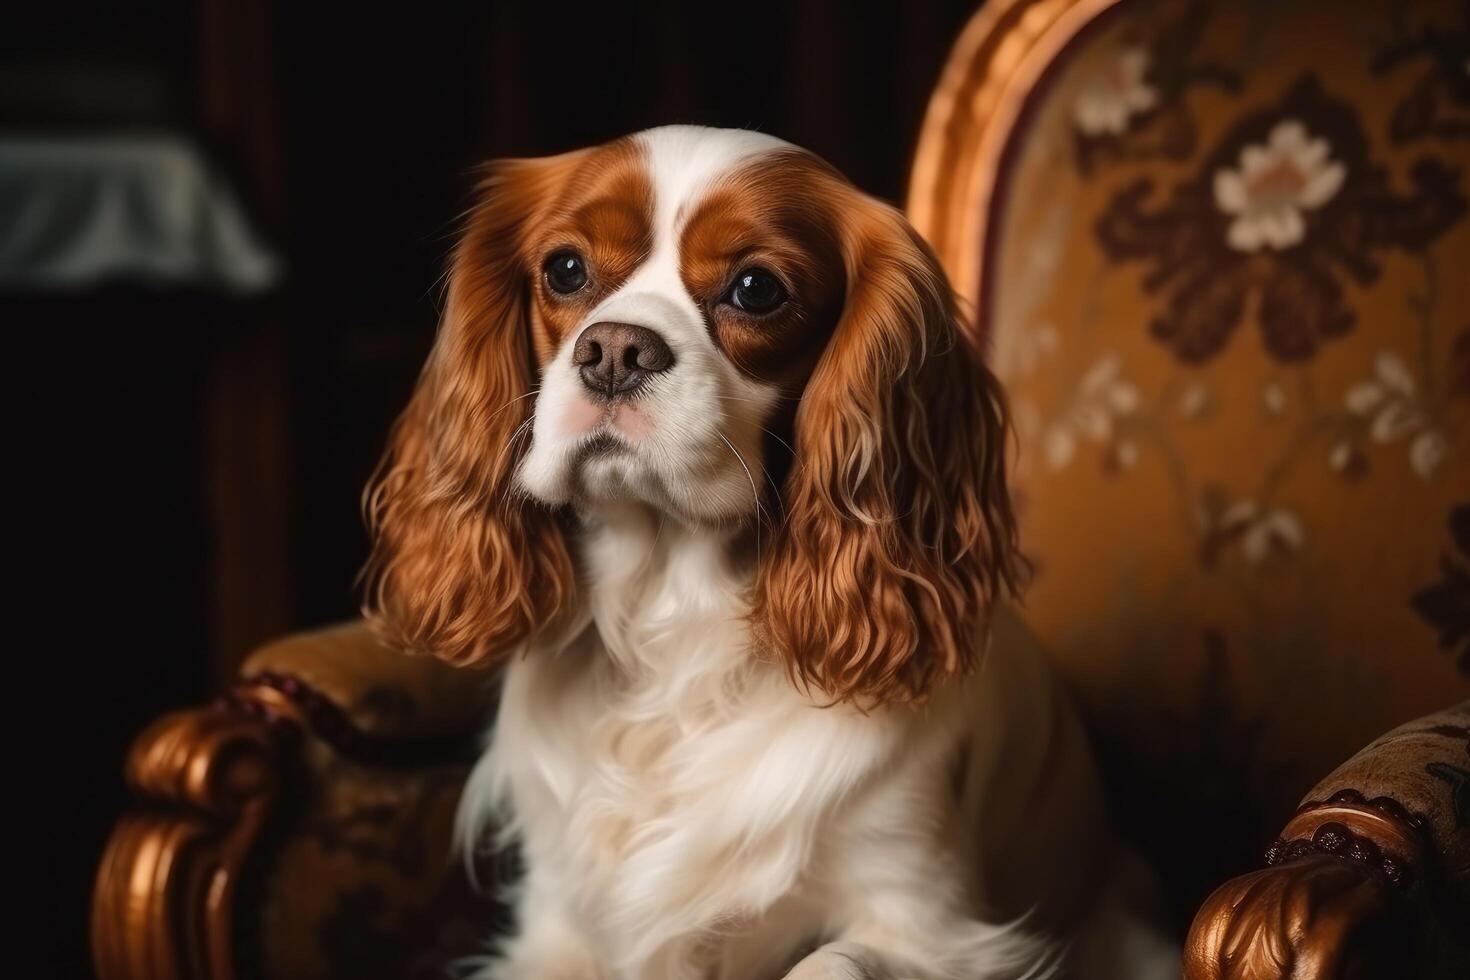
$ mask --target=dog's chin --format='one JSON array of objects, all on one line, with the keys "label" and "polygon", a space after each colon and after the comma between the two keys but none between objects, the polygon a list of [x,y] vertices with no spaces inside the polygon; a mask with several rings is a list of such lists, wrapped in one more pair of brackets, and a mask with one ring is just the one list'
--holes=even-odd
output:
[{"label": "dog's chin", "polygon": [[531,498],[553,507],[570,506],[585,515],[594,517],[629,505],[647,509],[689,525],[724,528],[750,523],[757,511],[745,470],[690,472],[674,475],[665,473],[639,450],[614,433],[599,431],[556,453],[555,465],[522,467],[519,483]]},{"label": "dog's chin", "polygon": [[636,503],[662,508],[670,498],[663,479],[635,448],[615,432],[601,431],[583,436],[574,443],[553,448],[524,463],[518,478],[522,488],[533,498],[553,507],[570,505],[580,511],[594,511],[609,506]]},{"label": "dog's chin", "polygon": [[638,458],[634,450],[615,437],[607,434],[598,434],[586,440],[577,447],[568,463],[568,482],[572,502],[583,507],[634,502],[655,503],[667,495],[662,486],[662,482],[649,466]]}]

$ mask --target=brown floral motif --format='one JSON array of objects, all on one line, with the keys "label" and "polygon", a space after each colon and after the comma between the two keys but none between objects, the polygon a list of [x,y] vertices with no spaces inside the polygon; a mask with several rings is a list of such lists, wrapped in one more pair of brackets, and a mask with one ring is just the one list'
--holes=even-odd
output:
[{"label": "brown floral motif", "polygon": [[1456,656],[1457,664],[1462,671],[1470,674],[1470,502],[1453,508],[1449,523],[1456,554],[1445,554],[1442,559],[1442,577],[1440,581],[1418,591],[1411,599],[1411,605],[1421,618],[1438,631],[1440,648]]},{"label": "brown floral motif", "polygon": [[1413,471],[1425,480],[1431,479],[1443,466],[1450,451],[1450,442],[1439,416],[1444,399],[1434,398],[1432,392],[1425,391],[1404,360],[1391,350],[1381,350],[1375,358],[1372,377],[1354,385],[1346,392],[1347,425],[1339,425],[1340,433],[1329,454],[1329,463],[1334,470],[1348,476],[1360,476],[1367,467],[1362,445],[1368,439],[1381,444],[1404,443],[1408,445],[1408,460]]},{"label": "brown floral motif", "polygon": [[[409,980],[440,980],[463,975],[471,962],[484,960],[487,949],[495,938],[508,934],[511,924],[511,910],[502,903],[500,894],[487,894],[477,890],[456,861],[430,900],[422,905],[404,905],[393,902],[394,892],[370,881],[339,891],[331,907],[314,926],[315,936],[330,977],[391,977]],[[493,879],[504,885],[510,880]]]},{"label": "brown floral motif", "polygon": [[1112,473],[1131,468],[1139,450],[1126,431],[1128,418],[1139,408],[1140,397],[1136,387],[1121,375],[1121,359],[1111,351],[1101,357],[1081,379],[1070,402],[1045,429],[1041,444],[1044,460],[1050,470],[1061,470],[1072,460],[1078,448],[1087,441],[1105,446],[1104,467]]},{"label": "brown floral motif", "polygon": [[1210,11],[1207,3],[1193,2],[1167,20],[1155,4],[1140,4],[1132,24],[1122,34],[1119,45],[1086,77],[1071,110],[1077,170],[1085,177],[1102,164],[1159,158],[1185,160],[1193,153],[1198,139],[1197,127],[1183,99],[1189,88],[1211,86],[1234,93],[1240,86],[1239,75],[1223,65],[1195,62],[1193,56],[1203,35]]},{"label": "brown floral motif", "polygon": [[1387,48],[1374,60],[1373,71],[1387,75],[1409,62],[1418,66],[1421,73],[1406,97],[1393,111],[1389,126],[1390,139],[1397,145],[1427,138],[1470,140],[1470,11],[1457,31],[1427,26],[1417,35]]},{"label": "brown floral motif", "polygon": [[[427,773],[421,784],[406,792],[383,785],[364,784],[357,793],[335,805],[332,810],[305,822],[301,830],[302,836],[314,840],[327,853],[345,851],[366,864],[380,863],[393,869],[406,878],[417,879],[438,870],[440,855],[433,853],[432,838],[428,825],[436,809],[443,809],[445,794],[457,794],[463,781],[463,771],[447,767],[444,771]],[[329,768],[325,779],[335,784],[348,785],[348,779],[341,774],[347,767],[339,764]]]},{"label": "brown floral motif", "polygon": [[1141,260],[1152,264],[1143,282],[1146,293],[1168,292],[1166,307],[1150,324],[1151,334],[1187,363],[1204,363],[1221,352],[1250,305],[1255,307],[1267,350],[1282,362],[1310,359],[1323,341],[1351,332],[1356,316],[1344,301],[1342,275],[1363,286],[1375,282],[1380,272],[1374,253],[1391,247],[1420,252],[1466,212],[1457,171],[1435,158],[1420,159],[1411,169],[1412,192],[1397,195],[1390,186],[1386,169],[1371,159],[1368,140],[1352,107],[1326,94],[1314,74],[1306,74],[1277,103],[1239,119],[1204,159],[1195,177],[1177,186],[1164,204],[1151,208],[1154,182],[1144,177],[1119,190],[1094,228],[1104,253],[1113,261]]}]

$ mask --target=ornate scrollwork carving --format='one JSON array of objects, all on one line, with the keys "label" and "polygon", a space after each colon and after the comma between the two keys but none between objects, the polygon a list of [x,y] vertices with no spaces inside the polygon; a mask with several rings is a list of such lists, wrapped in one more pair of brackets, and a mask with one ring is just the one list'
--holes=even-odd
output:
[{"label": "ornate scrollwork carving", "polygon": [[93,902],[93,950],[98,973],[105,980],[171,980],[206,976],[223,980],[239,975],[241,926],[235,915],[246,861],[272,811],[279,789],[281,750],[298,735],[296,728],[224,706],[167,714],[143,732],[129,753],[126,769],[127,783],[144,805],[124,817],[111,837],[99,868]]},{"label": "ornate scrollwork carving", "polygon": [[1229,881],[1209,897],[1197,916],[1186,945],[1184,974],[1191,980],[1274,980],[1290,977],[1332,980],[1336,978],[1410,975],[1414,944],[1406,937],[1407,921],[1389,880],[1365,864],[1330,854],[1313,853]]}]

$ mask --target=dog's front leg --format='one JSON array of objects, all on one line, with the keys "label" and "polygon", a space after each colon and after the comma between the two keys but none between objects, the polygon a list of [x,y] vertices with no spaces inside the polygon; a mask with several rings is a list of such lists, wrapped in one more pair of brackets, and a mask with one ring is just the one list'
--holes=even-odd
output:
[{"label": "dog's front leg", "polygon": [[1059,951],[1047,941],[1025,935],[1011,927],[999,927],[975,921],[944,916],[940,910],[933,910],[929,929],[920,929],[909,923],[907,929],[894,923],[856,922],[841,932],[837,939],[822,946],[794,965],[784,980],[983,980],[1050,975]]},{"label": "dog's front leg", "polygon": [[532,864],[514,906],[518,932],[499,944],[498,956],[487,964],[484,969],[471,975],[471,980],[612,980],[597,954],[595,943],[574,925],[564,906],[564,895]]},{"label": "dog's front leg", "polygon": [[823,945],[797,963],[786,976],[785,980],[900,980],[900,974],[895,973],[881,952],[861,943],[852,941],[837,941]]},{"label": "dog's front leg", "polygon": [[609,980],[590,947],[572,932],[533,926],[503,945],[500,958],[493,962],[485,973],[473,975],[484,980]]}]

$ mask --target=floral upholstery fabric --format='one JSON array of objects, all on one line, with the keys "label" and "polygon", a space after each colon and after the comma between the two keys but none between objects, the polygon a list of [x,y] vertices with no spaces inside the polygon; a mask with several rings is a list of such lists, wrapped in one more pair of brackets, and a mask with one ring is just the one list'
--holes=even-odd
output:
[{"label": "floral upholstery fabric", "polygon": [[[346,759],[324,744],[312,744],[305,754],[307,790],[284,815],[289,829],[272,854],[260,907],[262,976],[273,978],[443,978],[455,961],[484,954],[487,938],[505,926],[505,911],[494,901],[494,888],[474,889],[451,847],[453,818],[468,767],[450,762],[392,767],[365,765]],[[493,885],[510,870],[485,865],[476,880]]]},{"label": "floral upholstery fabric", "polygon": [[236,703],[290,704],[281,750],[281,792],[272,827],[261,840],[246,905],[251,933],[241,945],[252,968],[244,973],[282,980],[329,978],[443,978],[452,962],[483,954],[488,938],[506,926],[506,911],[498,901],[499,889],[514,872],[514,854],[489,855],[476,867],[477,890],[453,848],[452,829],[458,801],[496,697],[494,673],[452,667],[431,657],[409,656],[387,646],[360,620],[283,638],[253,653],[243,667]]},{"label": "floral upholstery fabric", "polygon": [[1464,3],[1126,2],[1073,43],[1034,97],[1011,148],[989,253],[994,287],[981,310],[996,369],[1009,388],[1020,448],[1015,478],[1024,546],[1036,566],[1025,608],[1084,702],[1122,819],[1145,850],[1161,856],[1181,911],[1252,858],[1314,781],[1382,731],[1470,695],[1470,27]]}]

